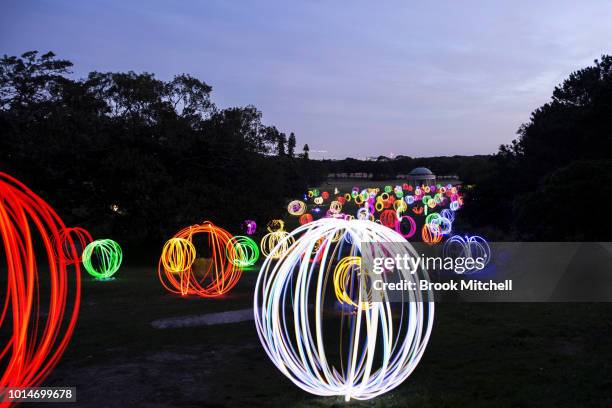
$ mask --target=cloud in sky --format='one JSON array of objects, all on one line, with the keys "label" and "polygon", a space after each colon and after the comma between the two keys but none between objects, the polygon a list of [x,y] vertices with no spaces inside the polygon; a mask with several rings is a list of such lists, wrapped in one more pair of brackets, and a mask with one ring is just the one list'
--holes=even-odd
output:
[{"label": "cloud in sky", "polygon": [[527,121],[532,110],[549,100],[554,87],[573,71],[587,65],[604,53],[611,53],[612,25],[612,3],[607,1],[578,3],[574,1],[468,2],[444,1],[429,4],[401,1],[387,2],[383,5],[365,1],[337,2],[229,1],[129,2],[115,0],[96,2],[54,1],[29,2],[9,0],[0,15],[0,53],[14,55],[30,49],[51,50],[75,63],[75,75],[83,76],[90,71],[149,71],[164,79],[185,71],[213,85],[213,100],[221,107],[253,104],[264,112],[264,121],[286,132],[295,131],[300,145],[305,143],[327,157],[360,157],[390,153],[417,156],[491,153],[512,140],[520,124]]}]

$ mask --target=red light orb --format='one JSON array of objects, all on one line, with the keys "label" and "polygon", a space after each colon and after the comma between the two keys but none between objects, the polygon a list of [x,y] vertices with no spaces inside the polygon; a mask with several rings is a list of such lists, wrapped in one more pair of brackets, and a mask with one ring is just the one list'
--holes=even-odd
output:
[{"label": "red light orb", "polygon": [[[62,220],[48,204],[23,184],[7,174],[0,172],[0,235],[3,243],[0,252],[0,262],[5,262],[6,267],[0,267],[8,276],[2,280],[6,288],[0,320],[0,387],[33,387],[39,385],[55,367],[65,350],[74,331],[80,304],[80,267],[78,262],[68,263],[64,257],[67,253],[69,259],[74,261],[79,258],[78,247],[73,234],[61,232],[67,230]],[[61,243],[63,255],[59,255],[56,243]]]}]

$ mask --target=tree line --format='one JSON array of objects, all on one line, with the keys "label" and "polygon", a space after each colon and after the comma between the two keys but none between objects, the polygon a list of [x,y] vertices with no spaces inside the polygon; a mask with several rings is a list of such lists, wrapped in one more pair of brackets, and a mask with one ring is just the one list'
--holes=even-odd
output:
[{"label": "tree line", "polygon": [[612,237],[610,220],[606,213],[612,199],[612,56],[604,55],[592,65],[574,72],[554,89],[550,101],[532,112],[529,120],[517,130],[518,137],[509,144],[500,146],[499,151],[491,157],[487,171],[479,179],[475,189],[469,195],[470,205],[465,207],[466,215],[473,226],[481,228],[494,228],[502,232],[505,239],[549,241],[608,241]]},{"label": "tree line", "polygon": [[399,175],[406,175],[416,167],[427,167],[436,175],[456,175],[463,179],[476,180],[481,170],[488,166],[490,155],[460,156],[413,157],[402,155],[392,158],[380,156],[372,160],[363,160],[350,157],[342,160],[325,160],[326,167],[332,176],[345,174],[349,177],[365,173],[371,176],[373,181],[394,179]]},{"label": "tree line", "polygon": [[19,56],[4,56],[0,61],[0,169],[18,177],[55,207],[68,224],[86,226],[97,236],[116,237],[122,244],[146,247],[159,244],[183,226],[209,218],[237,233],[242,220],[249,218],[264,221],[282,212],[286,197],[300,196],[308,185],[320,183],[327,174],[321,164],[308,159],[308,146],[298,155],[296,135],[292,132],[288,136],[276,128],[262,124],[262,113],[254,106],[218,108],[211,99],[212,87],[205,82],[187,74],[180,74],[165,82],[150,73],[120,72],[92,72],[82,79],[71,78],[72,62],[58,58],[51,52],[42,54],[32,50]]},{"label": "tree line", "polygon": [[288,136],[273,126],[263,125],[261,112],[253,106],[218,108],[211,99],[212,86],[185,73],[164,82],[150,73],[92,72],[85,78],[73,79],[69,73],[73,64],[50,53],[42,55],[33,50],[18,56],[4,56],[0,61],[0,168],[23,180],[56,208],[69,224],[86,226],[97,236],[115,236],[125,244],[145,247],[159,244],[179,227],[207,218],[236,231],[245,217],[264,221],[281,214],[287,198],[301,196],[307,187],[320,184],[331,173],[371,173],[375,180],[389,179],[423,165],[437,174],[457,174],[464,183],[475,186],[466,191],[468,203],[462,211],[469,228],[491,231],[490,238],[542,240],[606,240],[611,236],[606,208],[612,197],[612,57],[605,55],[591,66],[576,71],[554,89],[551,100],[533,112],[529,121],[518,129],[518,138],[492,155],[418,158],[403,156],[366,161],[349,158],[342,160],[310,160],[308,144],[298,154],[296,135],[291,131]]}]

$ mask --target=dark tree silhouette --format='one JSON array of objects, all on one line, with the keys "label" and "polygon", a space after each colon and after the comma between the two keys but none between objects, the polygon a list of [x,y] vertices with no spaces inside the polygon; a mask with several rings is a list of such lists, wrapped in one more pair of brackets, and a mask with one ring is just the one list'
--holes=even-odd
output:
[{"label": "dark tree silhouette", "polygon": [[53,102],[57,102],[62,88],[69,80],[65,78],[73,64],[69,61],[56,59],[54,53],[48,52],[39,57],[37,51],[29,51],[19,57],[4,55],[0,62],[0,107],[4,110],[11,109],[16,111],[21,110],[29,110],[31,114],[39,113],[39,109],[43,109]]},{"label": "dark tree silhouette", "polygon": [[306,160],[310,159],[309,158],[309,152],[310,150],[308,144],[305,144],[303,148],[303,153],[302,157]]},{"label": "dark tree silhouette", "polygon": [[277,137],[277,155],[280,156],[284,156],[286,155],[285,148],[287,141],[286,135],[283,133],[279,133]]},{"label": "dark tree silhouette", "polygon": [[[611,235],[611,221],[606,217],[599,218],[595,232],[590,221],[581,218],[588,216],[584,211],[594,194],[599,202],[608,202],[612,197],[609,187],[609,174],[612,157],[612,69],[612,56],[605,55],[592,66],[574,72],[560,85],[554,89],[551,102],[545,104],[533,112],[529,122],[522,125],[518,131],[519,137],[510,144],[502,146],[493,160],[493,167],[479,183],[472,197],[472,204],[465,207],[474,225],[488,223],[524,239],[592,239],[609,239]],[[573,186],[573,190],[566,189],[568,185]],[[582,198],[577,203],[576,197]]]},{"label": "dark tree silhouette", "polygon": [[287,155],[292,158],[293,158],[295,154],[296,140],[295,134],[292,131],[288,139],[287,148]]},{"label": "dark tree silhouette", "polygon": [[533,112],[529,122],[522,125],[518,132],[519,138],[509,145],[501,146],[499,155],[508,157],[521,163],[533,177],[528,178],[533,182],[526,184],[531,188],[543,176],[576,160],[610,158],[612,153],[612,114],[612,56],[603,55],[601,61],[595,60],[594,65],[574,72],[560,85],[554,89],[551,102],[547,103]]},{"label": "dark tree silhouette", "polygon": [[[56,58],[52,52],[39,56],[35,51],[25,53],[20,57],[4,56],[0,61],[0,169],[20,178],[51,203],[68,223],[88,227],[95,236],[115,237],[124,246],[133,245],[132,254],[139,250],[149,254],[180,227],[209,218],[235,232],[241,221],[248,218],[264,221],[281,213],[286,198],[301,195],[310,182],[319,183],[325,175],[324,168],[316,166],[306,168],[284,157],[285,148],[279,149],[283,135],[275,127],[263,125],[261,112],[252,106],[218,109],[211,100],[212,86],[187,74],[178,75],[169,81],[158,80],[152,73],[134,73],[91,72],[85,79],[75,80],[67,76],[72,63]],[[279,150],[281,158],[270,154]]]}]

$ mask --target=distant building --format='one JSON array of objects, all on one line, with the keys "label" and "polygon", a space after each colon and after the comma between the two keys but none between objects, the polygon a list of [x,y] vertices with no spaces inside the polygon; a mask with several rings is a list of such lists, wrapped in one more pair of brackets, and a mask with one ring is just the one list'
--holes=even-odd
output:
[{"label": "distant building", "polygon": [[412,170],[408,175],[406,179],[408,184],[414,187],[422,185],[432,185],[436,183],[436,176],[428,168],[422,167],[417,167]]}]

